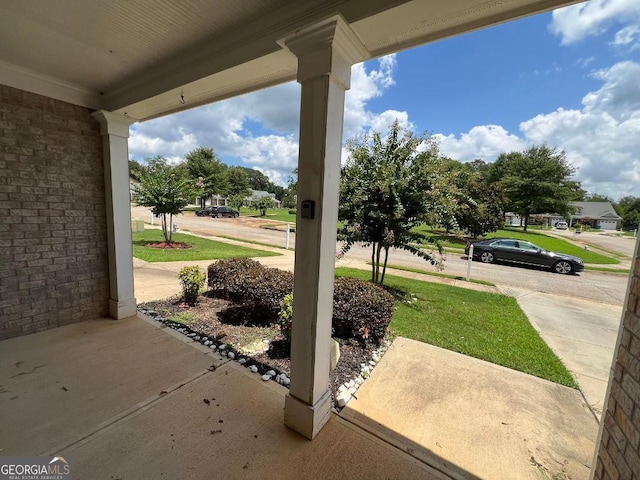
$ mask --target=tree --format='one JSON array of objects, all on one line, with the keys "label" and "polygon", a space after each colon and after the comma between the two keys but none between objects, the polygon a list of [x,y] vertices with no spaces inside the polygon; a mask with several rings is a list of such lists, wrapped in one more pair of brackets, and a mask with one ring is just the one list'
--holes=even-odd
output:
[{"label": "tree", "polygon": [[567,217],[573,211],[570,202],[584,196],[584,192],[580,187],[580,183],[570,179],[575,172],[575,167],[568,163],[564,151],[558,151],[545,145],[531,147],[527,150],[519,152],[502,153],[494,163],[488,175],[489,181],[495,181],[504,187],[506,195],[508,199],[506,207],[524,218],[524,230],[527,231],[529,216],[533,214],[556,213]]},{"label": "tree", "polygon": [[245,169],[241,167],[232,167],[228,169],[228,174],[227,178],[228,182],[228,187],[227,192],[228,196],[240,196],[244,198],[250,195],[251,191],[247,175]]},{"label": "tree", "polygon": [[[443,161],[439,156],[436,142],[431,137],[417,136],[403,128],[395,121],[385,139],[377,131],[371,136],[357,137],[347,142],[348,158],[342,169],[340,192],[339,218],[343,225],[338,232],[340,240],[344,241],[342,253],[346,253],[355,243],[362,242],[365,247],[371,247],[372,281],[383,285],[390,247],[404,249],[441,268],[442,258],[438,258],[431,252],[426,252],[414,245],[428,239],[412,229],[432,218],[447,218],[455,200],[447,196],[451,188],[442,181]],[[384,258],[381,266],[381,254],[384,249]],[[441,247],[436,245],[441,254]]]},{"label": "tree", "polygon": [[181,213],[181,209],[188,205],[190,200],[195,194],[197,188],[194,182],[177,172],[175,168],[168,165],[165,159],[157,156],[140,175],[140,183],[134,186],[134,202],[142,206],[151,207],[154,215],[161,216],[162,229],[164,237],[167,243],[172,243],[173,215]]},{"label": "tree", "polygon": [[593,202],[608,202],[613,203],[613,200],[609,197],[608,196],[596,193],[587,193],[584,198],[584,201]]},{"label": "tree", "polygon": [[626,230],[630,230],[638,228],[640,221],[640,197],[630,196],[625,196],[620,199],[618,203],[614,205],[618,214],[622,217],[622,228]]},{"label": "tree", "polygon": [[251,168],[238,166],[237,168],[243,171],[247,176],[249,187],[251,189],[263,191],[269,191],[268,189],[271,183],[268,177],[258,170]]},{"label": "tree", "polygon": [[212,148],[204,147],[199,147],[188,153],[185,158],[185,167],[191,179],[199,182],[200,188],[199,192],[200,196],[201,207],[205,208],[206,199],[216,195],[226,195],[229,185],[227,173],[228,167],[218,159]]},{"label": "tree", "polygon": [[235,209],[239,212],[242,206],[244,206],[246,202],[246,195],[232,195],[227,198],[227,199],[230,206]]},{"label": "tree", "polygon": [[263,196],[256,199],[251,202],[252,208],[259,210],[261,218],[265,216],[268,208],[273,208],[277,205],[272,198],[268,196]]},{"label": "tree", "polygon": [[130,158],[129,163],[129,176],[136,181],[140,182],[140,177],[143,172],[145,168],[144,166],[137,161]]},{"label": "tree", "polygon": [[487,183],[481,173],[468,167],[467,174],[461,177],[463,183],[461,187],[468,196],[468,200],[460,202],[459,207],[454,214],[459,228],[475,238],[497,230],[504,225],[504,207],[505,201],[503,189],[500,185]]}]

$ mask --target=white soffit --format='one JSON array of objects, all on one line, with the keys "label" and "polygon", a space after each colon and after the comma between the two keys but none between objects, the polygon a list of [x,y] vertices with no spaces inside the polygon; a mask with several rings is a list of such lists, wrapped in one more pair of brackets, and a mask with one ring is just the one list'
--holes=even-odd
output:
[{"label": "white soffit", "polygon": [[476,29],[576,2],[572,0],[306,0],[187,0],[164,2],[153,0],[3,0],[0,4],[0,83],[92,108],[124,112],[133,119],[148,119],[295,79],[296,58],[277,44],[278,40],[300,29],[339,13],[345,18],[372,58]]}]

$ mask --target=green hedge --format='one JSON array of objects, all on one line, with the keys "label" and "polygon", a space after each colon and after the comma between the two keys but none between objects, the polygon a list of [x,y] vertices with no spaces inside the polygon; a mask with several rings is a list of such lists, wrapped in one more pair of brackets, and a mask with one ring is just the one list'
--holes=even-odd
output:
[{"label": "green hedge", "polygon": [[[208,266],[208,286],[214,295],[242,304],[252,309],[256,317],[255,324],[271,324],[277,322],[285,297],[293,292],[294,281],[292,272],[264,267],[258,262],[248,259],[227,259],[218,261]],[[361,342],[380,342],[386,334],[388,326],[392,318],[394,307],[394,298],[382,288],[367,281],[354,278],[339,278],[335,281],[332,326],[334,336],[347,339],[354,339]]]}]

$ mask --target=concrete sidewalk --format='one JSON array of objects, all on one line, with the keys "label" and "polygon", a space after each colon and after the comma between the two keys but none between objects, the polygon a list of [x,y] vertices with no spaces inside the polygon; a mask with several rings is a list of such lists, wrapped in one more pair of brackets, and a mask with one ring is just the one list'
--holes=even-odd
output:
[{"label": "concrete sidewalk", "polygon": [[[340,416],[455,478],[479,478],[497,480],[556,478],[588,479],[598,425],[578,391],[513,370],[409,339],[397,338],[381,361]],[[453,466],[462,467],[467,474],[460,477]]]},{"label": "concrete sidewalk", "polygon": [[622,306],[576,299],[568,297],[503,287],[501,291],[515,298],[531,323],[549,346],[563,362],[577,381],[587,401],[596,415],[601,416],[614,352],[622,315]]}]

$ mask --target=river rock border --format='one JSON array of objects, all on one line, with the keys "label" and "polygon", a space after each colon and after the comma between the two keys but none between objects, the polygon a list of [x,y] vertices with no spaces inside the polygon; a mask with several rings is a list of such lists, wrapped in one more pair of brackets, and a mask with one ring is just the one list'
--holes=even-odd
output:
[{"label": "river rock border", "polygon": [[[217,341],[192,330],[188,326],[174,321],[150,309],[138,307],[138,312],[145,315],[192,340],[199,343],[220,355],[238,363],[248,369],[253,373],[260,375],[263,381],[272,380],[289,389],[290,379],[286,374],[255,360],[249,356],[240,353],[226,344]],[[346,406],[351,399],[355,397],[359,388],[369,376],[391,344],[390,340],[384,340],[379,348],[373,351],[371,359],[366,363],[360,363],[360,373],[356,377],[341,385],[333,391],[333,398],[334,408],[339,411]],[[264,351],[268,351],[268,343],[265,343]]]}]

